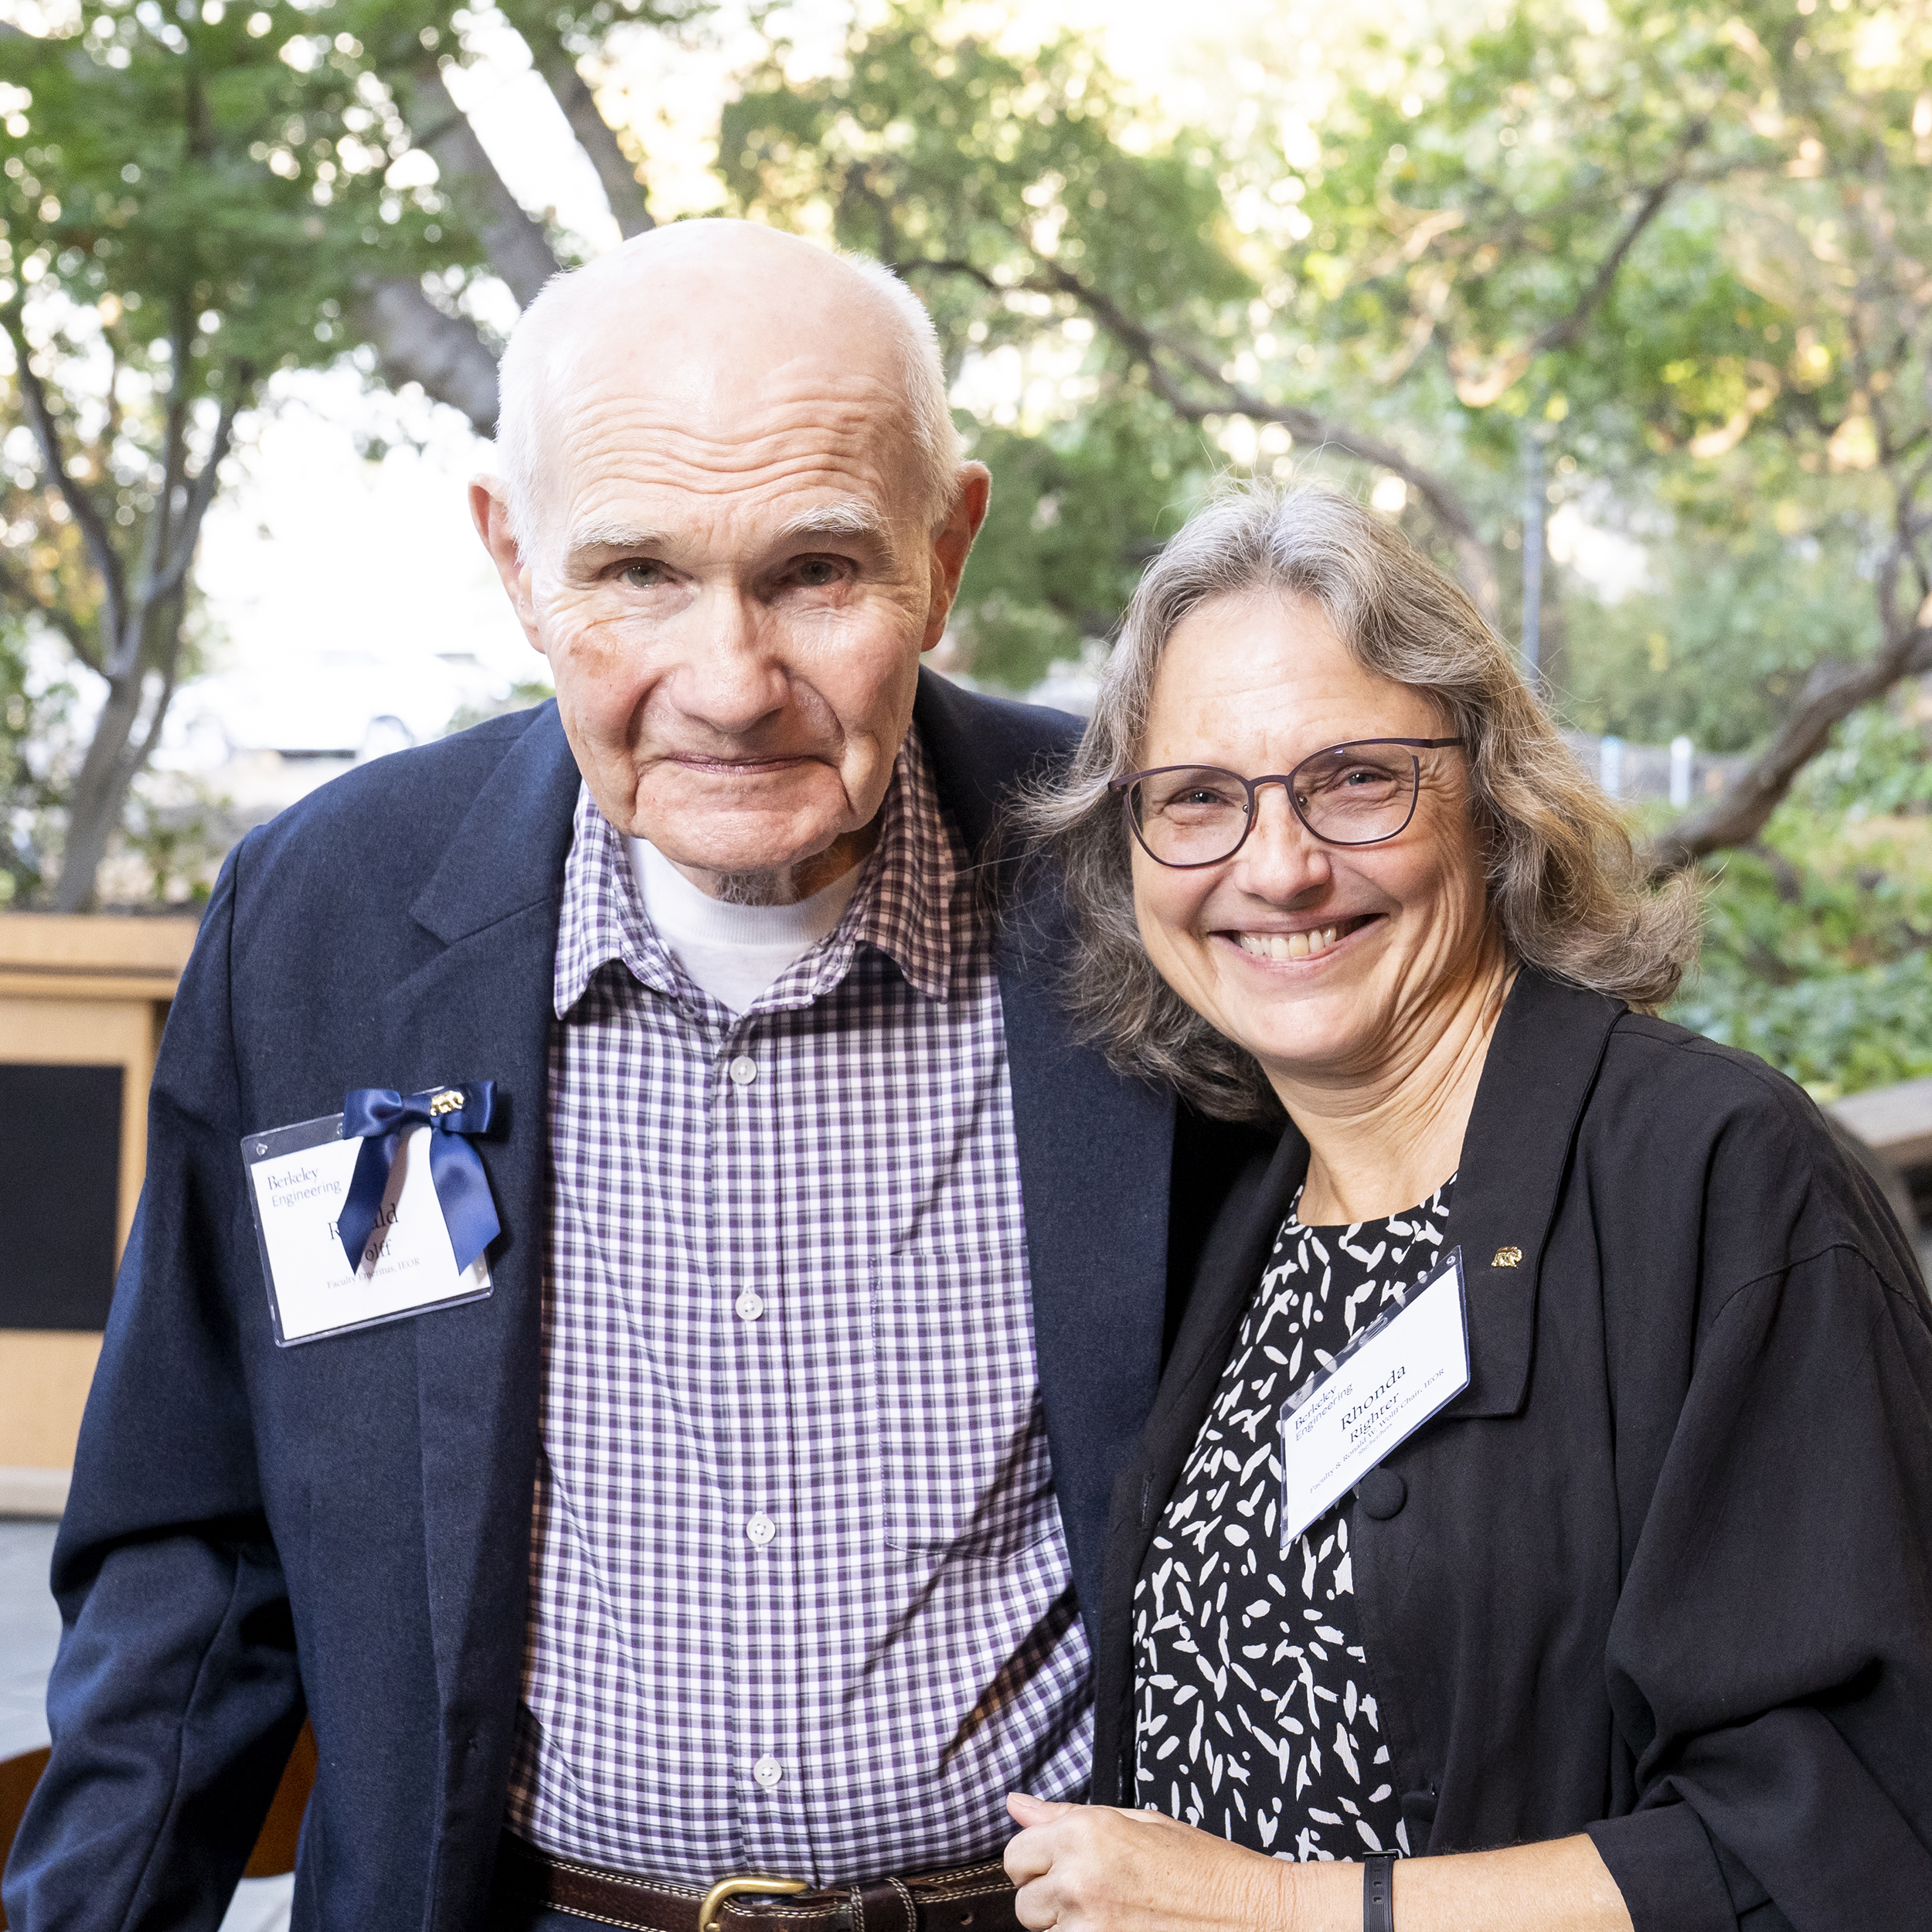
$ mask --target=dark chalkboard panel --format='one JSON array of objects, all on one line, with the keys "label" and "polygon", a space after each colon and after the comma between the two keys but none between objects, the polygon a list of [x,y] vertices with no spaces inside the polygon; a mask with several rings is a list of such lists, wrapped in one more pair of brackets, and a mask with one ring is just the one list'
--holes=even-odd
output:
[{"label": "dark chalkboard panel", "polygon": [[104,1327],[114,1274],[124,1074],[121,1066],[0,1064],[0,1328],[98,1330]]}]

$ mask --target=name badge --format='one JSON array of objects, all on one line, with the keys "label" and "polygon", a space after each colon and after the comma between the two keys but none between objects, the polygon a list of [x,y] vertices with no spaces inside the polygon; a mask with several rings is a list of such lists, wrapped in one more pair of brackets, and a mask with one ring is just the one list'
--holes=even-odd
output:
[{"label": "name badge", "polygon": [[398,1148],[373,1230],[354,1271],[349,1264],[336,1221],[362,1147],[360,1138],[341,1138],[342,1114],[245,1136],[241,1147],[251,1185],[251,1205],[277,1344],[285,1347],[485,1298],[492,1289],[484,1257],[460,1273],[428,1162],[428,1127],[409,1131]]},{"label": "name badge", "polygon": [[1302,1532],[1363,1476],[1468,1386],[1471,1378],[1461,1250],[1453,1248],[1434,1274],[1406,1292],[1400,1308],[1369,1326],[1282,1413],[1281,1549],[1284,1556]]}]

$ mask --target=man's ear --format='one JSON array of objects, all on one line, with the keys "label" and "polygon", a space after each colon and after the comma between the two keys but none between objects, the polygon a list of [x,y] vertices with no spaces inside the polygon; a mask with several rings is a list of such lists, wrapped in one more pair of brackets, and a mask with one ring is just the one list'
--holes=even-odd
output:
[{"label": "man's ear", "polygon": [[932,538],[932,598],[920,649],[930,650],[940,641],[972,544],[985,519],[990,498],[991,477],[986,466],[976,461],[962,464],[952,507]]},{"label": "man's ear", "polygon": [[543,654],[544,648],[536,622],[529,570],[511,526],[506,492],[500,480],[489,475],[479,475],[469,484],[469,502],[474,524],[494,563],[519,623],[532,648]]}]

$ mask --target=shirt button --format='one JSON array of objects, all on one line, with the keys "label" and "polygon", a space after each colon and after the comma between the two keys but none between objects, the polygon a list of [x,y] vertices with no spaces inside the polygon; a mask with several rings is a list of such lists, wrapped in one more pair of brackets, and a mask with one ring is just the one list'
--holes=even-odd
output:
[{"label": "shirt button", "polygon": [[776,1533],[775,1525],[768,1515],[761,1512],[752,1515],[747,1526],[747,1535],[754,1546],[762,1549],[771,1542]]},{"label": "shirt button", "polygon": [[734,1304],[735,1311],[739,1318],[747,1322],[756,1321],[764,1311],[765,1303],[763,1297],[755,1291],[747,1289],[738,1294]]},{"label": "shirt button", "polygon": [[767,1790],[772,1789],[781,1782],[783,1774],[782,1767],[775,1757],[767,1755],[760,1758],[753,1766],[753,1774],[758,1784]]},{"label": "shirt button", "polygon": [[1406,1485],[1403,1477],[1396,1471],[1379,1467],[1368,1472],[1358,1484],[1356,1492],[1366,1514],[1379,1521],[1391,1519],[1403,1509],[1406,1496]]},{"label": "shirt button", "polygon": [[741,1054],[732,1059],[728,1066],[729,1077],[734,1083],[741,1087],[747,1086],[756,1079],[757,1073],[757,1063],[750,1056]]}]

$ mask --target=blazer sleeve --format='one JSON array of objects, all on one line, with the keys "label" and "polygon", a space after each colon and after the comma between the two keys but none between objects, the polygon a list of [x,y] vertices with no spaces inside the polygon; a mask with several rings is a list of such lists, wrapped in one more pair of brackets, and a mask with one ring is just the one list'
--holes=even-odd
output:
[{"label": "blazer sleeve", "polygon": [[1590,1827],[1593,1841],[1623,1893],[1638,1932],[1821,1932],[1919,1922],[1932,1895],[1932,1335],[1917,1292],[1855,1241],[1842,1240],[1736,1287],[1711,1315],[1612,1624],[1606,1668],[1617,1725],[1636,1757],[1639,1803],[1634,1813]]},{"label": "blazer sleeve", "polygon": [[64,1627],[48,1696],[52,1757],[19,1832],[5,1882],[6,1920],[19,1932],[216,1928],[240,1875],[304,1712],[287,1593],[264,1505],[238,1332],[239,1296],[262,1296],[240,1157],[236,1052],[230,1021],[230,963],[238,850],[224,866],[168,1022],[151,1090],[147,1181],[113,1298],[101,1359],[85,1412],[70,1498],[56,1543],[53,1576]]}]

